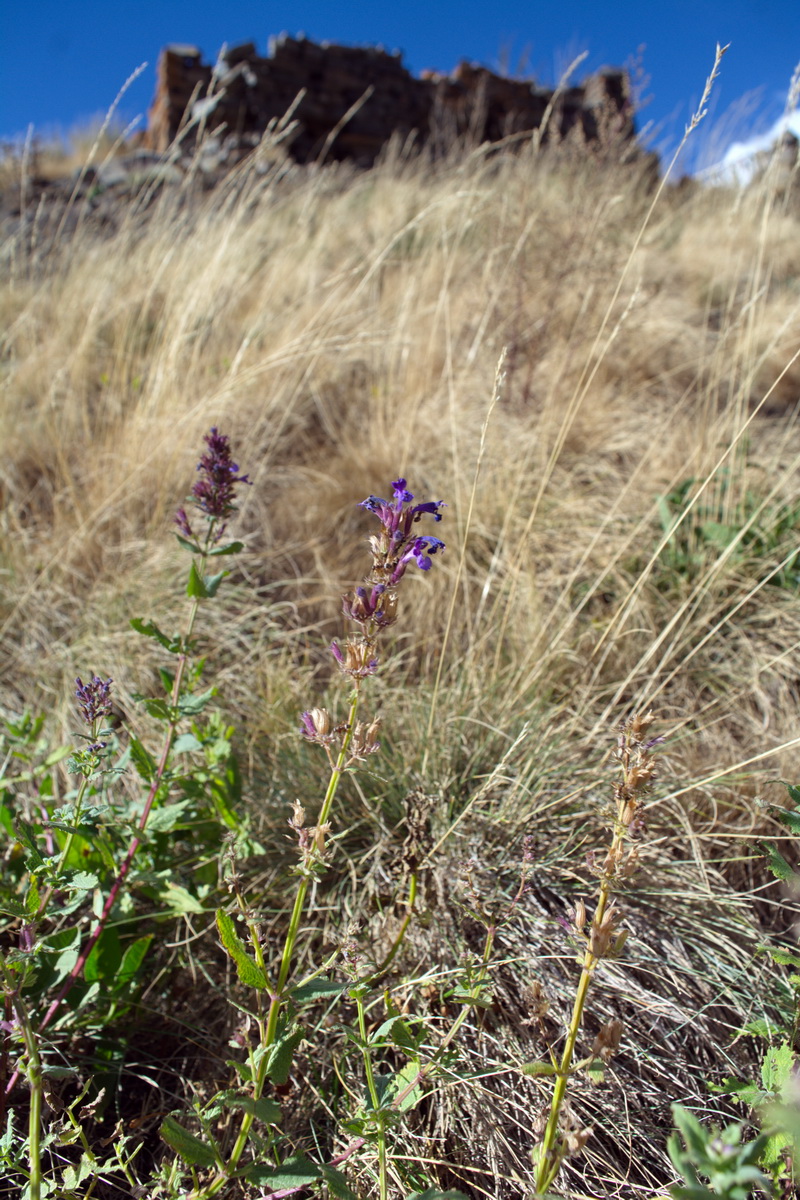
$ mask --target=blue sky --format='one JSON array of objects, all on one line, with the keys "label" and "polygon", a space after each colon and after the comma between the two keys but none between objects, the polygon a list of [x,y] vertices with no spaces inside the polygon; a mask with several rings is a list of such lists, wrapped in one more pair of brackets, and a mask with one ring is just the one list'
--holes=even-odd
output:
[{"label": "blue sky", "polygon": [[0,87],[0,138],[21,135],[31,123],[42,134],[69,129],[105,113],[128,76],[145,60],[150,65],[124,96],[120,109],[125,122],[145,113],[152,97],[158,51],[166,42],[196,43],[212,62],[221,44],[253,40],[264,54],[269,34],[283,32],[355,44],[380,44],[403,52],[405,64],[415,73],[428,66],[448,72],[462,58],[533,74],[539,82],[552,84],[577,53],[589,52],[581,74],[603,65],[624,65],[638,56],[648,81],[643,92],[649,103],[639,116],[639,125],[651,127],[653,147],[664,153],[679,140],[711,68],[716,42],[730,43],[704,132],[694,138],[693,159],[719,158],[727,145],[767,129],[781,115],[793,70],[800,59],[800,0],[560,0],[461,0],[457,4],[436,0],[347,0],[235,0],[231,5],[205,0],[5,0],[0,8],[0,43],[4,48]]}]

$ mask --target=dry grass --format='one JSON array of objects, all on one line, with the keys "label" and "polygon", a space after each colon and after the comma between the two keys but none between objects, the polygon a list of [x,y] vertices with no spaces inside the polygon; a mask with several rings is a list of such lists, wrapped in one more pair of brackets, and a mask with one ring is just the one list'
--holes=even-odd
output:
[{"label": "dry grass", "polygon": [[[525,965],[503,969],[500,1029],[474,1028],[470,1053],[490,1068],[474,1101],[431,1113],[426,1153],[448,1159],[442,1182],[487,1192],[492,1172],[519,1195],[536,1086],[497,1074],[504,1060],[533,1056],[519,982],[543,977],[558,1017],[567,1004],[555,914],[584,879],[583,853],[597,836],[609,729],[631,708],[656,707],[669,738],[664,791],[653,809],[652,883],[630,900],[638,948],[635,969],[609,975],[602,1005],[622,1005],[632,1033],[621,1085],[636,1111],[610,1122],[606,1094],[577,1097],[602,1135],[571,1176],[576,1195],[640,1195],[668,1175],[662,1150],[643,1156],[627,1140],[664,1138],[669,1073],[684,1099],[723,1066],[729,1037],[755,1002],[753,947],[778,906],[750,902],[765,880],[747,847],[762,818],[753,800],[768,778],[799,778],[800,624],[795,589],[775,586],[768,573],[797,547],[796,527],[765,549],[747,531],[771,529],[778,506],[799,504],[800,244],[796,220],[762,192],[745,198],[723,191],[664,194],[631,261],[629,255],[650,203],[634,167],[523,152],[515,156],[463,155],[436,168],[395,157],[368,174],[341,167],[239,175],[212,197],[162,196],[108,239],[85,230],[40,259],[18,244],[7,253],[14,270],[2,289],[2,511],[0,539],[3,710],[52,709],[66,738],[71,678],[90,669],[113,675],[122,697],[145,688],[155,666],[127,627],[128,615],[163,617],[178,600],[169,522],[189,483],[200,438],[212,423],[226,430],[250,479],[239,523],[246,546],[224,614],[207,633],[212,664],[234,720],[261,830],[281,828],[292,796],[316,778],[294,745],[295,716],[328,685],[322,649],[338,626],[336,596],[359,576],[364,522],[354,503],[403,473],[418,494],[447,501],[443,570],[407,593],[397,652],[377,689],[386,702],[387,760],[351,794],[362,813],[350,854],[390,855],[403,798],[414,784],[435,796],[437,838],[455,822],[439,871],[476,846],[503,888],[510,846],[525,831],[539,837],[542,882],[507,954]],[[704,541],[686,570],[675,567],[657,502],[691,477],[696,514],[712,504],[742,533],[725,548]],[[501,1096],[514,1121],[490,1136],[478,1126],[486,1095]],[[442,964],[457,919],[438,895]],[[497,360],[507,350],[496,404],[491,405]],[[280,850],[264,884],[274,889]]]}]

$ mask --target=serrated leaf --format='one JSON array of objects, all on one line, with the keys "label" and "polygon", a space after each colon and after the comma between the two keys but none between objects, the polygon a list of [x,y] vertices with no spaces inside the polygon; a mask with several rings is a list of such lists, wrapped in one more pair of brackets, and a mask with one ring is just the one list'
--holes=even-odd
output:
[{"label": "serrated leaf", "polygon": [[163,1121],[159,1131],[162,1138],[182,1159],[190,1165],[208,1168],[216,1165],[216,1157],[211,1146],[184,1128],[169,1115]]},{"label": "serrated leaf", "polygon": [[356,1196],[348,1186],[346,1178],[341,1172],[326,1164],[320,1165],[320,1174],[322,1179],[327,1185],[329,1193],[339,1200],[357,1200]]},{"label": "serrated leaf", "polygon": [[21,820],[15,825],[15,834],[20,843],[25,847],[28,852],[26,859],[27,865],[34,870],[44,865],[44,859],[36,843],[34,828]]},{"label": "serrated leaf", "polygon": [[208,594],[203,579],[197,569],[194,560],[191,565],[186,588],[186,593],[188,597],[201,599],[207,598]]},{"label": "serrated leaf", "polygon": [[[777,948],[768,947],[768,952],[773,961],[778,964],[791,966],[800,967],[800,955],[781,948]],[[768,1033],[763,1036],[769,1036]]]},{"label": "serrated leaf", "polygon": [[795,1062],[795,1054],[787,1041],[779,1045],[770,1047],[767,1051],[762,1062],[761,1075],[764,1088],[774,1094],[780,1094],[787,1084]]},{"label": "serrated leaf", "polygon": [[413,1060],[406,1063],[403,1068],[388,1079],[381,1099],[385,1104],[393,1104],[395,1098],[401,1094],[410,1083],[415,1083],[415,1085],[399,1104],[394,1105],[399,1112],[405,1112],[411,1109],[419,1102],[423,1095],[422,1082],[420,1078],[420,1066],[418,1060]]},{"label": "serrated leaf", "polygon": [[180,649],[180,638],[175,636],[169,637],[152,621],[145,622],[142,618],[134,618],[129,621],[132,628],[141,635],[155,640],[170,653],[178,653]]},{"label": "serrated leaf", "polygon": [[199,739],[192,732],[187,732],[176,738],[173,744],[172,749],[173,753],[178,755],[202,750],[203,746]]},{"label": "serrated leaf", "polygon": [[787,810],[777,810],[775,814],[781,822],[795,834],[800,834],[800,812]]},{"label": "serrated leaf", "polygon": [[280,1086],[286,1083],[288,1079],[295,1050],[303,1039],[304,1031],[301,1026],[294,1026],[284,1033],[272,1047],[268,1049],[266,1068],[268,1076],[273,1084]]},{"label": "serrated leaf", "polygon": [[240,981],[247,986],[262,990],[267,989],[267,981],[263,971],[247,951],[244,944],[236,932],[233,921],[229,914],[220,909],[216,914],[216,920],[221,942],[235,963]]},{"label": "serrated leaf", "polygon": [[786,784],[787,790],[792,801],[798,806],[800,806],[800,787],[788,784]]},{"label": "serrated leaf", "polygon": [[341,994],[348,985],[324,979],[316,979],[297,987],[290,992],[292,1000],[297,1004],[309,1003],[319,999],[328,998]]},{"label": "serrated leaf", "polygon": [[762,843],[765,852],[769,860],[768,865],[770,870],[776,878],[785,881],[793,877],[794,872],[792,867],[780,853],[775,846],[768,843]]},{"label": "serrated leaf", "polygon": [[181,885],[170,882],[158,893],[158,899],[169,908],[174,915],[181,916],[192,914],[200,915],[207,911],[201,902]]},{"label": "serrated leaf", "polygon": [[163,805],[151,811],[147,825],[147,833],[163,833],[173,831],[180,822],[185,810],[192,805],[192,800],[183,800],[171,804]]},{"label": "serrated leaf", "polygon": [[70,877],[68,881],[69,887],[78,890],[85,891],[92,890],[99,886],[99,879],[95,874],[88,872],[75,872]]},{"label": "serrated leaf", "polygon": [[269,1168],[262,1166],[253,1166],[244,1173],[248,1181],[262,1186],[266,1185],[273,1191],[285,1188],[298,1188],[316,1182],[320,1177],[322,1170],[303,1155],[297,1155],[277,1167]]}]

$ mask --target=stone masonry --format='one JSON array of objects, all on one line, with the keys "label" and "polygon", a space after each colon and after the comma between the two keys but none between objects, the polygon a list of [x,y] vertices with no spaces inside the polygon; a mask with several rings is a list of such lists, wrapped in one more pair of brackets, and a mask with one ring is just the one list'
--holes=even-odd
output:
[{"label": "stone masonry", "polygon": [[626,72],[605,69],[578,86],[554,92],[526,81],[498,76],[486,68],[462,63],[448,77],[431,71],[416,79],[405,67],[400,56],[377,48],[357,48],[313,42],[284,35],[271,40],[267,57],[259,56],[252,42],[224,49],[214,67],[203,62],[198,47],[170,45],[159,56],[156,97],[150,110],[145,145],[163,154],[178,136],[184,147],[194,141],[201,130],[251,139],[290,112],[295,125],[289,151],[298,163],[322,158],[349,159],[365,167],[372,164],[393,135],[434,146],[451,144],[454,137],[468,137],[475,142],[494,142],[538,129],[549,106],[552,110],[542,138],[563,137],[577,128],[588,142],[597,138],[602,128],[624,143],[633,139],[635,133]]}]

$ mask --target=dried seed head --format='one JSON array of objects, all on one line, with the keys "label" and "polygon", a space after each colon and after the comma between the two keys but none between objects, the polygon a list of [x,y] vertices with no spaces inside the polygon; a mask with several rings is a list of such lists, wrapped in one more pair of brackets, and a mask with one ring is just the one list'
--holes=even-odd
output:
[{"label": "dried seed head", "polygon": [[368,724],[359,721],[356,724],[350,746],[351,760],[362,759],[381,750],[378,736],[382,718],[376,717]]},{"label": "dried seed head", "polygon": [[586,907],[583,900],[580,900],[576,903],[573,921],[574,928],[578,934],[582,934],[586,925],[587,915]]},{"label": "dried seed head", "polygon": [[563,1142],[566,1155],[573,1156],[579,1154],[592,1135],[593,1131],[592,1127],[585,1127],[583,1129],[571,1132],[566,1135]]},{"label": "dried seed head", "polygon": [[591,1051],[593,1056],[601,1058],[603,1062],[608,1062],[619,1046],[624,1029],[623,1022],[617,1018],[613,1018],[607,1024],[603,1025],[594,1040]]}]

